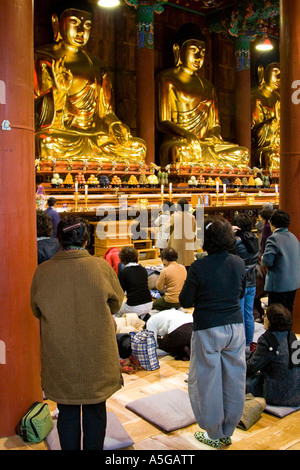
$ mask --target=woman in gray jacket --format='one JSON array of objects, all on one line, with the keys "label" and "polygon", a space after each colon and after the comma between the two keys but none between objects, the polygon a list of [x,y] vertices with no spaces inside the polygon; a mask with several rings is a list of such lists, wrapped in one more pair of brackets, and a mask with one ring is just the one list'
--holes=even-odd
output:
[{"label": "woman in gray jacket", "polygon": [[270,226],[273,233],[267,240],[266,246],[262,260],[262,266],[267,267],[267,271],[265,285],[265,290],[268,294],[268,303],[280,303],[288,309],[292,314],[296,292],[300,284],[300,244],[296,236],[287,230],[290,224],[290,218],[288,213],[282,210],[275,210],[270,219]]}]

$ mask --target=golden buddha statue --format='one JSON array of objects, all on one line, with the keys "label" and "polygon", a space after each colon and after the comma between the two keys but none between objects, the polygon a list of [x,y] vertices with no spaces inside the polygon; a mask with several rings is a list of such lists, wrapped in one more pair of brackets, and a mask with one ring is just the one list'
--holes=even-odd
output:
[{"label": "golden buddha statue", "polygon": [[252,122],[251,131],[252,149],[254,157],[255,166],[270,169],[279,169],[280,159],[280,67],[279,63],[271,63],[265,69],[261,65],[258,70],[259,85],[251,90]]},{"label": "golden buddha statue", "polygon": [[114,113],[112,106],[112,87],[105,64],[99,59],[87,52],[84,48],[89,40],[92,21],[92,10],[87,0],[61,0],[52,17],[52,23],[55,43],[35,49],[35,113],[36,135],[36,151],[39,158],[44,159],[53,158],[58,160],[109,161],[145,162],[146,146],[144,141],[131,135],[129,127],[120,121]]},{"label": "golden buddha statue", "polygon": [[191,24],[185,24],[180,29],[176,36],[173,48],[175,67],[161,72],[157,75],[157,127],[164,135],[164,140],[160,148],[160,161],[161,165],[178,162],[195,163],[223,166],[230,165],[237,167],[248,166],[250,157],[248,149],[229,142],[225,142],[221,135],[221,128],[218,115],[217,99],[215,90],[211,82],[204,78],[200,78],[199,71],[203,65],[206,51],[205,39],[197,25]]}]

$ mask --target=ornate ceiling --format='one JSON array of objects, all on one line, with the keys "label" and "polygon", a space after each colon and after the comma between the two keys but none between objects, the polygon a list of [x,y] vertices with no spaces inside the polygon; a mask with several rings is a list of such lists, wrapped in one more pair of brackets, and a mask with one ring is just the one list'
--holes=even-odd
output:
[{"label": "ornate ceiling", "polygon": [[[171,7],[183,9],[202,16],[211,32],[220,33],[224,33],[232,37],[237,37],[241,35],[246,35],[253,39],[257,36],[266,32],[270,35],[279,36],[279,14],[280,8],[279,4],[280,0],[120,0],[124,5],[137,9],[141,6],[149,5],[155,12],[160,13],[166,8]],[[96,5],[98,0],[87,0]]]},{"label": "ornate ceiling", "polygon": [[207,15],[223,9],[229,6],[232,6],[234,2],[231,0],[174,0],[168,0],[169,4],[180,7],[189,9],[197,13],[205,16]]},{"label": "ornate ceiling", "polygon": [[275,36],[279,36],[279,0],[244,0],[240,1],[234,0],[168,0],[168,4],[176,7],[188,10],[205,17],[208,26],[211,31],[219,33],[223,32],[231,36],[238,36],[243,32],[250,36],[254,37],[258,34],[262,34],[266,31],[267,33]]}]

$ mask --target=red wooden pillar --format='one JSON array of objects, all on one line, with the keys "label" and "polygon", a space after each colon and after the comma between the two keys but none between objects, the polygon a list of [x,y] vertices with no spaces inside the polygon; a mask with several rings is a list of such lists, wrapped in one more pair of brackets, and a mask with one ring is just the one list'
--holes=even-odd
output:
[{"label": "red wooden pillar", "polygon": [[39,323],[33,316],[30,306],[30,287],[33,274],[37,264],[35,198],[34,113],[33,78],[33,0],[0,0],[1,13],[0,18],[0,203],[0,384],[0,437],[14,435],[16,424],[33,401],[42,399],[40,380]]},{"label": "red wooden pillar", "polygon": [[136,7],[137,11],[136,19],[137,37],[136,66],[136,79],[137,109],[136,113],[137,119],[137,135],[145,140],[147,147],[146,164],[155,163],[155,88],[154,65],[154,13],[161,13],[163,10],[160,3],[155,4],[155,0],[143,0],[139,2],[132,0],[127,0],[127,3]]},{"label": "red wooden pillar", "polygon": [[[280,97],[281,95],[281,106],[280,165],[280,209],[286,210],[290,215],[291,220],[290,231],[294,233],[300,241],[300,51],[300,25],[298,20],[300,13],[300,2],[293,2],[289,0],[280,0],[280,58],[281,80]],[[300,292],[298,289],[294,310],[294,319],[293,328],[296,333],[300,333]]]},{"label": "red wooden pillar", "polygon": [[147,147],[146,164],[155,163],[155,102],[154,79],[154,51],[144,47],[137,49],[136,72],[137,108],[136,112],[137,126],[137,136],[145,140]]}]

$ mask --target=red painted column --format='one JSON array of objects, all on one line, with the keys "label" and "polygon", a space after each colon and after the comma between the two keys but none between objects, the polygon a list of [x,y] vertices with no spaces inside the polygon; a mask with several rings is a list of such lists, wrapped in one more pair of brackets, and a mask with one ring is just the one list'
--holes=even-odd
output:
[{"label": "red painted column", "polygon": [[137,34],[136,67],[136,85],[137,107],[136,113],[137,119],[137,135],[145,140],[147,147],[146,162],[149,166],[151,163],[155,163],[155,88],[154,65],[154,15],[155,11],[160,13],[162,9],[159,5],[155,5],[155,1],[143,0],[138,3],[133,0],[126,2],[131,3],[137,8],[136,20]]},{"label": "red painted column", "polygon": [[39,328],[39,322],[32,314],[30,306],[30,287],[33,274],[37,264],[35,200],[34,113],[33,78],[33,0],[0,0],[1,13],[0,18],[0,197],[0,373],[0,437],[13,435],[17,423],[33,401],[42,399],[40,380]]},{"label": "red painted column", "polygon": [[137,118],[137,135],[145,141],[147,146],[146,160],[146,164],[155,163],[155,102],[154,79],[154,51],[144,47],[137,49],[136,66],[136,79],[137,101],[136,120]]},{"label": "red painted column", "polygon": [[[238,144],[249,149],[249,152],[251,152],[251,102],[250,98],[251,94],[251,79],[249,70],[244,70],[240,71],[236,71],[235,76],[236,81],[235,100],[236,124],[236,139]],[[254,165],[250,162],[249,166],[251,167]]]},{"label": "red painted column", "polygon": [[[280,145],[281,149],[280,164],[280,209],[286,210],[290,214],[291,220],[290,231],[294,233],[300,241],[300,51],[300,26],[299,22],[300,8],[300,1],[280,0],[280,58],[281,80],[280,96],[281,98],[281,115],[280,120],[281,126]],[[294,319],[293,328],[296,333],[300,333],[300,293],[298,289],[294,310]]]}]

